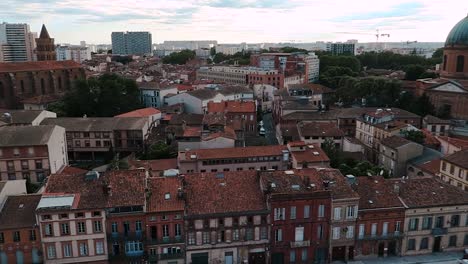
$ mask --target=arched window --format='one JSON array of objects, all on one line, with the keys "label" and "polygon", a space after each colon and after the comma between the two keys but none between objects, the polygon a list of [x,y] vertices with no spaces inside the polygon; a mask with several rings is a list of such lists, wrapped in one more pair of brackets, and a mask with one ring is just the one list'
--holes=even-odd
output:
[{"label": "arched window", "polygon": [[447,55],[444,55],[443,60],[443,70],[446,71],[447,61]]},{"label": "arched window", "polygon": [[457,55],[457,59],[456,72],[463,72],[464,70],[464,57],[463,55],[459,55],[458,57]]},{"label": "arched window", "polygon": [[42,78],[41,78],[41,92],[43,96],[46,92],[45,89],[44,79]]}]

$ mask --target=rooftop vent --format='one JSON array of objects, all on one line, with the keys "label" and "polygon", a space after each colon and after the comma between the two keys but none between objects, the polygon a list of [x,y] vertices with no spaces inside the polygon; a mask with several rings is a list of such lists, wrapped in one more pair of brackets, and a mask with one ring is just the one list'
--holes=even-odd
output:
[{"label": "rooftop vent", "polygon": [[373,201],[372,200],[368,200],[369,204],[373,204]]},{"label": "rooftop vent", "polygon": [[165,197],[164,195],[165,200],[169,200],[171,196],[170,193],[165,193]]},{"label": "rooftop vent", "polygon": [[285,174],[289,175],[293,175],[294,173],[295,172],[291,170],[287,170],[286,172],[285,170]]},{"label": "rooftop vent", "polygon": [[216,178],[219,179],[223,179],[224,177],[224,173],[220,172],[221,173],[216,173]]},{"label": "rooftop vent", "polygon": [[300,185],[294,184],[290,187],[294,190],[299,190],[300,189]]},{"label": "rooftop vent", "polygon": [[312,145],[308,145],[308,148],[313,149],[314,149],[314,146]]},{"label": "rooftop vent", "polygon": [[312,183],[311,182],[310,187],[315,188],[316,186],[316,184]]},{"label": "rooftop vent", "polygon": [[196,159],[197,157],[197,155],[192,155],[194,154],[190,155],[191,160],[192,159]]},{"label": "rooftop vent", "polygon": [[320,153],[315,151],[314,150],[313,155],[318,156],[320,155]]},{"label": "rooftop vent", "polygon": [[273,182],[269,185],[273,188],[276,188],[276,184]]},{"label": "rooftop vent", "polygon": [[24,204],[20,204],[19,207],[19,209],[23,209],[24,208]]}]

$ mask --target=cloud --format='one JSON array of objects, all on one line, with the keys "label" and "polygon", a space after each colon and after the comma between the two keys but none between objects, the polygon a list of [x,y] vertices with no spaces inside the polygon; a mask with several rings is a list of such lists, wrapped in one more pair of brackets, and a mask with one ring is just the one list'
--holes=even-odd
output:
[{"label": "cloud", "polygon": [[[389,1],[367,0],[336,0],[332,1],[314,0],[131,0],[96,1],[92,0],[1,0],[0,5],[0,15],[3,21],[14,23],[29,23],[32,30],[39,31],[41,23],[46,23],[50,34],[55,38],[57,43],[76,43],[80,40],[86,40],[90,43],[110,43],[110,35],[112,31],[139,30],[152,31],[155,43],[167,40],[216,39],[220,42],[275,42],[295,40],[300,41],[341,41],[353,38],[363,42],[376,40],[373,34],[377,28],[392,35],[387,41],[415,40],[422,41],[443,41],[449,30],[461,19],[465,16],[468,9],[468,1],[452,0],[395,0]],[[364,34],[339,34],[335,32],[356,32]]]}]

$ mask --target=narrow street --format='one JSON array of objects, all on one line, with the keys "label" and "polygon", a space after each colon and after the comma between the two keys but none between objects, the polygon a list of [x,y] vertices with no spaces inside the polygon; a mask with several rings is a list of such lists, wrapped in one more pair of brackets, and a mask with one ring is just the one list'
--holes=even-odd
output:
[{"label": "narrow street", "polygon": [[263,126],[265,130],[265,138],[268,143],[268,145],[278,145],[278,141],[277,141],[275,129],[273,124],[272,115],[271,113],[267,113],[263,115]]}]

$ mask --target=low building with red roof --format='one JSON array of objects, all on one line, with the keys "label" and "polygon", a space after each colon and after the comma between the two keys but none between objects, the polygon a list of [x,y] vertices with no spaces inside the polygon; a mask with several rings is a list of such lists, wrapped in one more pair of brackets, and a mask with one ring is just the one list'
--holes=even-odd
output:
[{"label": "low building with red roof", "polygon": [[330,159],[323,150],[318,144],[307,144],[302,141],[297,141],[295,142],[289,142],[287,145],[291,155],[291,164],[293,169],[310,168],[318,167],[321,168],[330,167]]},{"label": "low building with red roof", "polygon": [[139,109],[125,113],[120,114],[114,117],[143,117],[148,118],[148,124],[150,124],[150,128],[157,126],[162,118],[162,114],[161,111],[153,107],[149,107],[145,108]]},{"label": "low building with red roof", "polygon": [[335,122],[323,122],[307,121],[297,123],[297,129],[299,134],[300,140],[308,144],[316,144],[320,145],[324,143],[327,139],[332,140],[335,145],[338,149],[342,149],[343,143],[344,133],[338,126]]},{"label": "low building with red roof", "polygon": [[245,131],[246,135],[257,135],[257,122],[256,107],[256,103],[252,101],[223,101],[221,102],[209,102],[207,105],[207,113],[212,113],[210,114],[219,113],[224,114],[226,120],[226,124],[234,127],[232,124],[238,121],[241,123],[242,130]]},{"label": "low building with red roof", "polygon": [[229,172],[205,173],[190,174],[184,177],[186,187],[185,191],[187,199],[186,206],[186,224],[187,244],[186,263],[216,263],[220,261],[231,263],[257,263],[267,263],[267,250],[269,243],[268,209],[261,189],[256,171],[231,171]]},{"label": "low building with red roof", "polygon": [[468,140],[465,140],[457,138],[444,136],[437,136],[436,138],[440,143],[441,152],[445,155],[450,155],[458,151],[460,151],[464,149],[468,149]]}]

